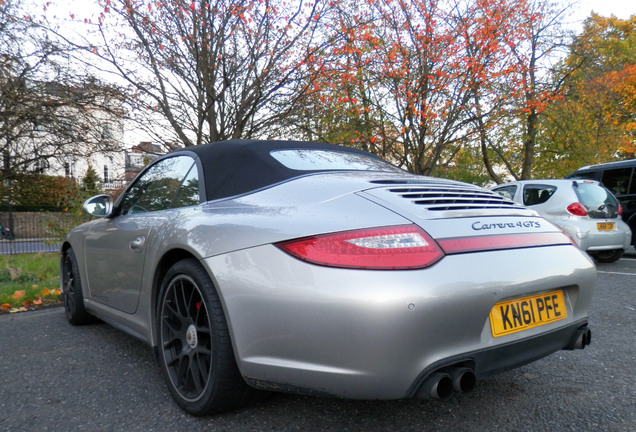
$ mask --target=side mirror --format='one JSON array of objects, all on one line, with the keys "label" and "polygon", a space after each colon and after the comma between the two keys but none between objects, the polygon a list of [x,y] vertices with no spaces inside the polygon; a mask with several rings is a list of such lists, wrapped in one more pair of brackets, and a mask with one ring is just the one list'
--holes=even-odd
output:
[{"label": "side mirror", "polygon": [[107,194],[102,194],[90,198],[85,201],[82,207],[83,211],[88,214],[92,216],[99,217],[106,217],[110,216],[113,210],[114,205],[113,200],[111,196]]}]

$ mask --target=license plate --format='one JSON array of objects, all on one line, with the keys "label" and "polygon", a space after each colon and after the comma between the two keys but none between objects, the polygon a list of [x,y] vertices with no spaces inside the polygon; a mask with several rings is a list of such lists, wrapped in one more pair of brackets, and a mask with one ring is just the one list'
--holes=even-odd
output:
[{"label": "license plate", "polygon": [[611,222],[613,223],[597,223],[597,227],[598,231],[607,231],[614,230],[615,224],[615,223]]},{"label": "license plate", "polygon": [[547,293],[522,298],[498,303],[493,307],[490,313],[490,318],[491,330],[493,337],[498,337],[518,332],[536,327],[561,320],[567,318],[567,312],[563,292],[560,290]]}]

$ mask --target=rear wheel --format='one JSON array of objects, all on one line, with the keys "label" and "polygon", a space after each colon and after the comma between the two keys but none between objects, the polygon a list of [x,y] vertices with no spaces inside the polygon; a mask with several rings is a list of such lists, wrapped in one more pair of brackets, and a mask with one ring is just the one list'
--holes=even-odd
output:
[{"label": "rear wheel", "polygon": [[66,313],[67,318],[70,323],[74,325],[81,325],[95,322],[96,318],[89,314],[84,307],[82,285],[76,257],[72,248],[64,252],[61,271],[62,271],[62,298]]},{"label": "rear wheel", "polygon": [[617,250],[596,251],[590,254],[595,260],[601,263],[610,263],[614,262],[618,260],[622,257],[624,253],[624,249],[615,249]]},{"label": "rear wheel", "polygon": [[235,409],[249,401],[255,391],[248,386],[241,376],[235,361],[225,317],[217,292],[209,276],[196,260],[188,259],[176,263],[168,272],[164,280],[158,304],[158,359],[170,392],[177,403],[186,411],[194,415],[214,414]]}]

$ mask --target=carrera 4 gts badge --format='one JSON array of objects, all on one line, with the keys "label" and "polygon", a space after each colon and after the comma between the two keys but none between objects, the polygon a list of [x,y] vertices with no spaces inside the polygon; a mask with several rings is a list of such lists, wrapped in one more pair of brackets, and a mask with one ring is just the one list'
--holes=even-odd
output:
[{"label": "carrera 4 gts badge", "polygon": [[482,230],[512,229],[525,228],[541,228],[540,222],[536,221],[521,221],[514,223],[515,222],[495,223],[482,223],[481,221],[477,221],[471,225],[472,229],[477,231]]}]

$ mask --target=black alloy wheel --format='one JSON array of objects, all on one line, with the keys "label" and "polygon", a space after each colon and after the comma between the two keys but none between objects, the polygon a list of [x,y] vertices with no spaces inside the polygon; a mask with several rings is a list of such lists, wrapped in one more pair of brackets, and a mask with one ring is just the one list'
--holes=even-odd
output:
[{"label": "black alloy wheel", "polygon": [[169,374],[174,386],[183,398],[190,401],[194,401],[201,397],[209,383],[212,359],[211,332],[211,327],[209,314],[201,293],[196,284],[191,278],[185,275],[178,275],[172,280],[164,297],[161,319],[161,338],[163,354]]},{"label": "black alloy wheel", "polygon": [[83,298],[82,285],[77,261],[73,249],[69,249],[64,252],[61,270],[62,272],[62,298],[67,318],[70,323],[74,325],[81,325],[90,323],[96,321],[96,318],[89,314],[84,307]]},{"label": "black alloy wheel", "polygon": [[158,340],[159,362],[174,400],[185,410],[194,415],[204,415],[223,412],[237,408],[247,402],[253,390],[243,380],[236,365],[225,318],[217,293],[209,276],[196,260],[188,259],[177,263],[168,271],[162,289],[158,307]]}]

